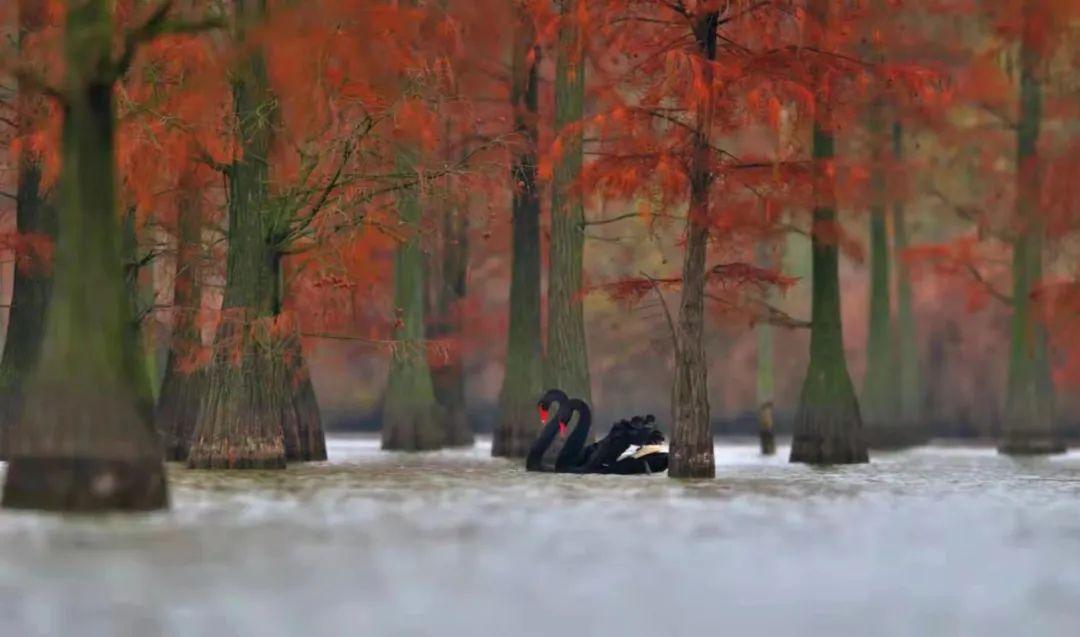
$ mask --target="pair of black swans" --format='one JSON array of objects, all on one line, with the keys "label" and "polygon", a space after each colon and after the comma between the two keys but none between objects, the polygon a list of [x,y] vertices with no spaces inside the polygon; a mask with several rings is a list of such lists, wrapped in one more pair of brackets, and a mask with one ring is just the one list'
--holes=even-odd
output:
[{"label": "pair of black swans", "polygon": [[[589,473],[626,475],[660,473],[668,469],[668,453],[662,450],[664,435],[655,427],[655,419],[652,415],[640,416],[616,422],[606,437],[586,446],[592,419],[591,409],[585,401],[569,397],[561,390],[551,389],[544,394],[538,404],[541,421],[545,424],[526,457],[526,470],[562,473]],[[578,421],[556,458],[553,470],[543,464],[543,456],[557,436],[567,436],[568,426],[575,412],[578,416]],[[639,448],[631,454],[623,456],[633,445]],[[558,404],[558,409],[552,412],[552,404]]]}]

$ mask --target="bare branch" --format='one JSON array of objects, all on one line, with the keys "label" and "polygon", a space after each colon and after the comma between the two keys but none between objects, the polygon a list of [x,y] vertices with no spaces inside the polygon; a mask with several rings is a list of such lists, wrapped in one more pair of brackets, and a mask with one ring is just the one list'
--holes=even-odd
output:
[{"label": "bare branch", "polygon": [[672,316],[669,308],[656,280],[648,274],[642,271],[641,275],[648,280],[657,296],[664,312],[665,318],[668,326],[671,339],[677,353],[679,350],[679,343]]},{"label": "bare branch", "polygon": [[[762,312],[754,318],[763,321],[770,325],[791,329],[807,329],[812,327],[813,322],[793,317],[780,309],[760,299],[750,299]],[[731,308],[742,309],[738,304],[719,296],[707,293],[706,298]]]},{"label": "bare branch", "polygon": [[968,272],[984,289],[988,293],[997,300],[1010,307],[1014,305],[1014,298],[1000,291],[988,280],[981,273],[973,264],[965,263],[965,267]]},{"label": "bare branch", "polygon": [[140,46],[164,35],[193,34],[226,27],[226,23],[218,16],[195,21],[177,20],[168,20],[167,16],[175,4],[174,0],[163,0],[141,25],[129,31],[125,37],[122,51],[112,65],[112,77],[114,81],[124,76],[129,69]]}]

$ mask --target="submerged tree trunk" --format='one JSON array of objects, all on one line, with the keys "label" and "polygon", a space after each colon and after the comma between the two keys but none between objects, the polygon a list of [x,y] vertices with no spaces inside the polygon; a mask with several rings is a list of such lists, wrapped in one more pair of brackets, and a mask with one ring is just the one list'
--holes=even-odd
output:
[{"label": "submerged tree trunk", "polygon": [[[466,294],[468,259],[468,218],[465,210],[452,202],[444,214],[441,233],[442,253],[440,277],[436,291],[435,313],[438,320],[433,322],[431,333],[433,339],[453,338],[457,340],[458,346],[451,348],[450,359],[443,365],[431,370],[436,400],[443,411],[445,427],[444,445],[449,446],[471,446],[474,442],[474,435],[468,419],[465,388],[464,348],[460,345],[465,333],[462,309]],[[448,176],[448,194],[450,180]]]},{"label": "submerged tree trunk", "polygon": [[[41,255],[21,253],[16,256],[13,286],[7,333],[0,365],[0,460],[7,456],[7,436],[21,410],[24,386],[37,364],[44,334],[46,309],[50,292],[52,265],[43,261]],[[56,210],[42,190],[40,158],[33,155],[28,147],[24,147],[18,161],[16,208],[16,228],[22,238],[34,238],[35,242],[55,242],[57,227]],[[29,34],[42,29],[43,8],[27,0],[20,0],[18,7],[19,46]],[[33,119],[33,112],[41,107],[41,99],[20,91],[17,102],[19,134],[24,134]]]},{"label": "submerged tree trunk", "polygon": [[[675,478],[712,478],[715,474],[715,467],[707,388],[707,368],[704,349],[704,301],[706,278],[705,269],[709,232],[709,192],[712,179],[710,155],[713,108],[712,66],[706,63],[703,67],[703,80],[708,91],[698,102],[690,175],[690,197],[682,275],[682,290],[676,332],[675,370],[672,393],[672,429],[669,476]],[[701,56],[710,62],[716,59],[716,40],[719,12],[705,12],[694,24],[694,34]]]},{"label": "submerged tree trunk", "polygon": [[[768,320],[761,320],[755,327],[757,345],[756,354],[756,393],[758,408],[758,419],[760,447],[762,455],[775,455],[774,404],[775,371],[774,358],[774,327]],[[772,269],[776,265],[771,257],[768,245],[763,241],[757,245],[757,258],[758,266],[765,269]],[[764,301],[771,306],[775,305],[777,295],[774,288],[770,287],[765,291]]]},{"label": "submerged tree trunk", "polygon": [[155,424],[162,438],[166,460],[183,461],[187,459],[197,420],[202,395],[205,390],[205,371],[194,366],[195,354],[202,344],[198,317],[201,307],[202,285],[201,271],[202,251],[201,239],[202,223],[197,195],[183,181],[177,226],[177,251],[174,280],[173,327],[164,377],[155,412]]},{"label": "submerged tree trunk", "polygon": [[884,125],[884,103],[879,97],[872,102],[868,126],[871,148],[870,186],[871,192],[870,215],[870,300],[867,345],[867,360],[862,397],[863,414],[867,441],[873,447],[891,447],[901,444],[897,437],[897,383],[894,377],[895,361],[891,298],[890,254],[888,241],[885,160],[886,149],[888,145]]},{"label": "submerged tree trunk", "polygon": [[[421,250],[419,232],[421,212],[418,192],[407,188],[398,197],[398,216],[409,234],[398,246],[395,258],[395,303],[398,325],[394,337],[395,343],[382,415],[382,449],[413,451],[437,449],[443,445],[444,437],[440,419],[440,409],[435,400],[433,381],[427,357],[424,314],[425,296],[424,256]],[[399,171],[415,171],[416,150],[401,147],[398,151]]]},{"label": "submerged tree trunk", "polygon": [[62,230],[55,253],[54,278],[40,364],[27,389],[23,413],[12,433],[10,461],[3,492],[4,507],[73,511],[150,510],[167,506],[167,488],[159,443],[147,406],[148,384],[132,322],[123,278],[121,234],[117,221],[115,177],[112,41],[112,3],[104,0],[68,4],[64,42],[65,68],[64,113],[59,211]]},{"label": "submerged tree trunk", "polygon": [[[309,393],[310,378],[304,367],[297,328],[291,317],[283,314],[282,254],[272,212],[268,206],[269,158],[272,142],[273,101],[262,51],[254,47],[240,63],[233,81],[234,108],[244,154],[229,168],[229,243],[226,284],[221,322],[187,465],[193,468],[284,468],[285,461],[324,460],[324,437],[316,405]],[[242,41],[250,24],[263,18],[266,4],[260,0],[236,0],[237,38]]]},{"label": "submerged tree trunk", "polygon": [[1042,116],[1042,96],[1038,70],[1041,35],[1033,13],[1038,8],[1025,3],[1021,48],[1020,117],[1017,134],[1017,214],[1023,225],[1020,235],[1013,244],[1013,309],[1008,384],[1003,438],[998,450],[1008,454],[1043,454],[1065,452],[1065,444],[1056,427],[1055,398],[1048,354],[1048,337],[1046,327],[1037,316],[1032,296],[1042,277],[1043,261],[1043,224],[1040,217],[1039,202],[1041,173],[1037,148]]},{"label": "submerged tree trunk", "polygon": [[[868,457],[858,404],[847,366],[843,345],[838,264],[839,259],[834,186],[830,168],[834,155],[833,125],[824,77],[820,72],[816,80],[813,140],[815,207],[813,213],[812,252],[812,319],[810,360],[795,420],[790,461],[816,464],[867,463]],[[811,42],[820,44],[826,29],[829,0],[812,0],[808,10],[813,36]]]},{"label": "submerged tree trunk", "polygon": [[497,456],[524,457],[540,427],[536,415],[536,402],[542,389],[539,216],[540,212],[536,157],[538,98],[537,75],[540,53],[531,24],[522,5],[515,0],[516,16],[512,73],[512,103],[515,127],[521,146],[516,153],[511,172],[513,231],[509,330],[505,377],[499,399],[499,417],[494,433],[492,455]]},{"label": "submerged tree trunk", "polygon": [[[914,312],[910,268],[903,258],[903,253],[907,249],[909,241],[903,201],[898,199],[893,206],[893,217],[894,239],[893,253],[896,266],[897,294],[896,345],[897,350],[896,363],[899,367],[898,410],[900,423],[915,440],[925,440],[927,429],[923,421],[917,328]],[[899,122],[893,124],[893,154],[898,162],[902,157],[902,128]]]},{"label": "submerged tree trunk", "polygon": [[576,182],[580,177],[583,159],[581,122],[584,104],[585,69],[582,26],[577,19],[577,12],[584,0],[562,0],[560,29],[557,50],[555,85],[555,130],[563,136],[563,154],[558,159],[553,174],[548,287],[548,324],[547,355],[545,361],[545,385],[562,389],[571,396],[591,401],[587,350],[581,290],[584,241],[584,208],[582,195]]}]

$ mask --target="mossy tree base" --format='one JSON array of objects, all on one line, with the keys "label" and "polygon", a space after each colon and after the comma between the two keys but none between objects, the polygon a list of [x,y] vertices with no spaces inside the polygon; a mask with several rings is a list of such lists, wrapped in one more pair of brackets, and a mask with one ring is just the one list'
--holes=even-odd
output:
[{"label": "mossy tree base", "polygon": [[[529,449],[539,434],[540,424],[537,414],[536,402],[540,393],[530,393],[527,397],[520,395],[507,395],[505,391],[500,398],[499,418],[493,438],[492,454],[494,457],[523,458],[528,454]],[[548,453],[557,453],[554,443]]]},{"label": "mossy tree base", "polygon": [[309,370],[303,355],[299,335],[294,332],[285,342],[284,377],[280,381],[291,398],[283,406],[282,420],[285,439],[286,460],[290,462],[325,461],[327,457],[325,434],[322,426],[321,415]]},{"label": "mossy tree base", "polygon": [[801,405],[796,416],[790,459],[791,462],[821,465],[865,463],[869,461],[868,451],[861,424],[857,405],[854,400],[841,407]]},{"label": "mossy tree base", "polygon": [[155,413],[155,424],[162,439],[166,461],[186,461],[190,450],[192,440],[199,415],[200,404],[206,388],[206,378],[204,370],[187,373],[176,370],[174,362],[170,359]]},{"label": "mossy tree base", "polygon": [[386,450],[407,451],[422,451],[439,449],[443,446],[444,438],[442,419],[443,411],[436,403],[431,375],[426,359],[426,353],[421,345],[414,343],[406,345],[396,352],[391,364],[387,393],[383,407],[382,428],[382,448]]},{"label": "mossy tree base", "polygon": [[444,420],[445,432],[444,447],[472,447],[475,442],[475,437],[464,407],[456,407],[445,408]]},{"label": "mossy tree base", "polygon": [[39,382],[28,388],[24,413],[11,433],[11,454],[3,492],[3,506],[9,508],[85,512],[156,510],[168,506],[166,481],[157,438],[135,396],[123,388],[83,384],[87,389],[79,390],[80,384],[72,379],[65,382]]},{"label": "mossy tree base", "polygon": [[133,460],[115,460],[92,458],[42,458],[20,457],[12,460],[9,465],[3,491],[3,503],[6,508],[91,513],[114,511],[150,511],[165,508],[168,503],[164,469],[159,459]]},{"label": "mossy tree base", "polygon": [[[207,373],[207,388],[188,459],[189,469],[279,469],[285,467],[285,443],[281,416],[292,399],[290,389],[286,383],[280,353],[275,353],[268,341],[256,337],[250,329],[227,323],[219,332],[218,347],[214,362]],[[229,347],[236,339],[241,339],[235,352]]]}]

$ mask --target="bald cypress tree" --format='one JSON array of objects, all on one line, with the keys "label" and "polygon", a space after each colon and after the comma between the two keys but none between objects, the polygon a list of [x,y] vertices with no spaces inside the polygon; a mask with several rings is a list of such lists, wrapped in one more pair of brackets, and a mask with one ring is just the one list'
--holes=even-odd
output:
[{"label": "bald cypress tree", "polygon": [[248,43],[248,32],[265,17],[267,6],[264,0],[234,0],[234,37],[244,50],[233,76],[233,103],[242,153],[228,168],[228,256],[222,320],[216,339],[213,362],[207,371],[207,385],[188,458],[189,467],[234,469],[283,468],[286,461],[325,460],[325,442],[321,421],[300,347],[299,335],[291,317],[282,313],[284,298],[283,265],[292,210],[270,205],[269,189],[276,100],[270,88],[265,56],[260,46]]},{"label": "bald cypress tree", "polygon": [[584,245],[584,207],[582,195],[575,183],[580,176],[583,160],[583,137],[580,125],[584,109],[585,70],[583,25],[578,20],[585,0],[562,0],[559,4],[562,16],[556,53],[555,98],[555,130],[563,135],[562,153],[554,170],[552,189],[551,228],[548,287],[548,333],[545,363],[545,385],[560,388],[572,396],[591,401],[582,294],[582,268]]},{"label": "bald cypress tree", "polygon": [[537,128],[538,96],[537,73],[540,55],[531,21],[522,2],[513,0],[516,11],[511,78],[512,85],[511,96],[515,129],[519,138],[511,170],[512,204],[512,252],[509,335],[505,377],[499,399],[499,415],[494,434],[492,454],[496,456],[524,457],[538,430],[535,405],[541,391],[542,373],[540,313],[540,252],[539,237],[540,203],[537,185]]},{"label": "bald cypress tree", "polygon": [[[813,211],[812,252],[812,305],[810,361],[804,382],[796,415],[790,461],[816,464],[837,464],[867,462],[868,458],[858,403],[845,358],[840,307],[839,252],[834,230],[837,219],[832,179],[826,175],[827,167],[834,157],[834,134],[825,74],[819,69],[816,74],[815,109],[813,128],[812,153],[815,164],[815,207]],[[811,0],[808,10],[811,45],[822,46],[829,15],[829,0]]]},{"label": "bald cypress tree", "polygon": [[116,204],[114,83],[123,75],[131,54],[113,58],[113,3],[108,0],[68,2],[64,32],[65,83],[55,96],[63,106],[62,159],[59,204],[60,235],[55,253],[54,275],[40,363],[26,390],[24,408],[11,436],[10,461],[3,492],[3,504],[7,507],[73,511],[146,510],[167,506],[167,490],[159,441],[151,423],[149,387],[125,289],[121,235]]},{"label": "bald cypress tree", "polygon": [[1056,425],[1055,396],[1050,367],[1047,329],[1036,317],[1032,296],[1042,277],[1044,228],[1039,209],[1041,171],[1039,166],[1038,143],[1042,120],[1042,88],[1039,77],[1043,39],[1041,31],[1048,9],[1042,1],[1024,3],[1020,50],[1020,117],[1017,129],[1017,216],[1021,225],[1020,235],[1013,241],[1013,311],[1004,432],[999,451],[1009,454],[1042,454],[1064,452],[1065,446]]},{"label": "bald cypress tree", "polygon": [[[24,387],[38,361],[44,334],[44,319],[51,285],[51,267],[32,254],[22,254],[16,259],[10,312],[3,354],[0,360],[0,458],[5,457],[8,432],[20,412]],[[42,170],[39,157],[25,147],[17,162],[16,229],[21,235],[39,240],[55,240],[57,228],[56,210],[42,186]],[[30,0],[19,0],[17,7],[18,44],[21,49],[26,38],[43,27],[44,6]],[[25,133],[37,111],[42,107],[43,98],[20,86],[17,104],[19,134]]]}]

